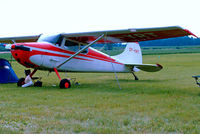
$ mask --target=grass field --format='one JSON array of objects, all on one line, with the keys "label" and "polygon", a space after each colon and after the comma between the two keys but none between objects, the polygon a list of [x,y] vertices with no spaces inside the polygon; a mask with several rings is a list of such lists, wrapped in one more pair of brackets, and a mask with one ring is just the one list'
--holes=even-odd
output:
[{"label": "grass field", "polygon": [[[43,86],[42,88],[31,87],[25,88],[16,87],[16,84],[0,84],[0,133],[59,133],[93,133],[106,134],[117,133],[121,134],[138,133],[192,133],[196,134],[200,133],[200,88],[197,86],[191,76],[200,74],[200,53],[194,54],[181,54],[155,55],[144,55],[144,63],[159,63],[165,66],[163,70],[155,73],[139,72],[137,74],[140,80],[136,82],[131,74],[121,73],[118,74],[119,80],[122,90],[120,90],[117,84],[113,73],[68,73],[67,77],[76,78],[80,85],[73,85],[71,89],[59,89],[58,84],[59,82],[57,76],[53,72],[48,75],[48,72],[37,72],[36,76],[42,76]],[[24,68],[17,63],[13,61],[13,67],[19,77],[22,77]],[[62,79],[66,76],[63,72]]]}]

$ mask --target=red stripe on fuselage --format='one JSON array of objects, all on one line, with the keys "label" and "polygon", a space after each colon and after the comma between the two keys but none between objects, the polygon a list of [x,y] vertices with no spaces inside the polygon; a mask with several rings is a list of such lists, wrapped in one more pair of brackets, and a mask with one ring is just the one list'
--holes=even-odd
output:
[{"label": "red stripe on fuselage", "polygon": [[[69,58],[70,56],[59,54],[57,54],[49,52],[40,51],[36,50],[32,50],[30,57],[36,55],[42,55],[53,56],[64,57]],[[93,61],[91,60],[77,57],[74,57],[74,59],[78,59],[82,60]]]},{"label": "red stripe on fuselage", "polygon": [[[60,54],[56,54],[49,52],[45,52],[46,49],[46,51],[50,50],[48,51],[53,51],[61,53],[71,54],[72,55],[76,53],[68,50],[65,50],[52,45],[48,43],[21,43],[18,45],[23,45],[29,47],[37,48],[42,49],[44,49],[44,51],[33,50],[32,52],[34,52],[35,54],[31,54],[31,56],[37,54],[35,53],[36,51],[37,53],[38,54],[54,56],[65,57],[70,57],[65,55]],[[102,54],[95,51],[91,49],[88,49],[88,53],[86,54],[81,54],[77,55],[80,56],[94,59],[110,62],[119,64],[123,64],[122,63],[116,62],[114,59]],[[86,60],[90,61],[92,61],[87,59],[74,57],[76,59]]]}]

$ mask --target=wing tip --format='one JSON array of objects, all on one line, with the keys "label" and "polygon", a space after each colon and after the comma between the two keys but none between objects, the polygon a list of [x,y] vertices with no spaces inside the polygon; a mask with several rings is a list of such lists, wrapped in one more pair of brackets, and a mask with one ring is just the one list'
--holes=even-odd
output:
[{"label": "wing tip", "polygon": [[188,33],[188,34],[193,36],[197,38],[200,38],[198,36],[193,33],[189,30],[188,29],[184,29],[184,31]]}]

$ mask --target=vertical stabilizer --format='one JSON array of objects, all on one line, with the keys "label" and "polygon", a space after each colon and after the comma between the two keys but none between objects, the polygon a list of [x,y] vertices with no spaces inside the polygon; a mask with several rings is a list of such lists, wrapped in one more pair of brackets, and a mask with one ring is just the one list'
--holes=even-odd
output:
[{"label": "vertical stabilizer", "polygon": [[113,58],[124,64],[142,64],[142,54],[141,49],[139,45],[139,43],[127,43],[127,45],[125,49],[121,54],[114,56],[111,57]]}]

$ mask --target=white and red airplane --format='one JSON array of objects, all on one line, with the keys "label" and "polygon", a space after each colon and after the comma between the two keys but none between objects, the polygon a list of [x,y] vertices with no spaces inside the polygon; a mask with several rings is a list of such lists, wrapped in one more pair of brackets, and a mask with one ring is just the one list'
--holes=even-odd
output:
[{"label": "white and red airplane", "polygon": [[[124,30],[102,31],[96,32],[74,33],[64,33],[53,35],[38,35],[34,36],[12,37],[0,38],[0,43],[13,43],[11,46],[11,52],[13,57],[22,65],[28,68],[34,68],[34,70],[31,74],[31,78],[37,70],[42,70],[55,71],[57,75],[60,80],[60,88],[70,88],[71,85],[69,79],[62,79],[57,71],[74,72],[130,72],[137,78],[133,73],[140,70],[151,72],[160,71],[163,67],[158,64],[142,64],[142,55],[141,50],[139,44],[134,42],[153,40],[193,35],[192,33],[187,30],[177,26],[171,27],[151,28],[131,29]],[[123,53],[115,56],[110,56],[95,49],[89,46],[91,46],[96,43],[125,43],[126,41],[127,45]],[[24,80],[25,79],[20,79],[17,85],[21,86]]]}]

